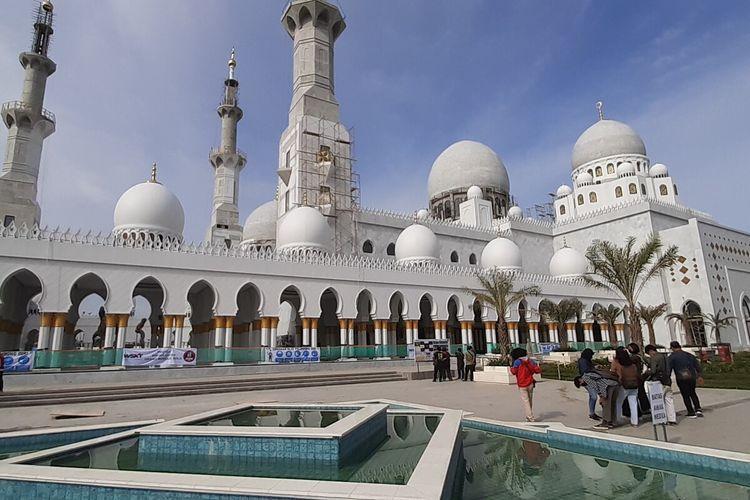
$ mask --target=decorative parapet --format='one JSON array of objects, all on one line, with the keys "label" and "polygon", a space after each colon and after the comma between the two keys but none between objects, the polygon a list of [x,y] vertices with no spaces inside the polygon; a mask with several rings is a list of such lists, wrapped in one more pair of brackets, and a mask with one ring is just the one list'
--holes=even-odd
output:
[{"label": "decorative parapet", "polygon": [[[364,270],[407,272],[442,276],[473,277],[491,272],[471,265],[431,263],[400,263],[390,258],[374,258],[369,256],[350,254],[330,254],[311,249],[291,250],[281,254],[269,246],[237,245],[229,248],[222,242],[214,243],[210,242],[190,243],[179,242],[171,238],[121,238],[111,233],[107,234],[77,231],[45,228],[40,228],[36,225],[30,229],[24,224],[18,227],[13,224],[0,229],[0,239],[36,240],[77,245],[136,249],[197,255],[223,257],[282,263],[298,263],[319,266],[353,268]],[[550,275],[511,272],[518,281],[536,284],[553,284],[575,286],[585,286],[585,281],[579,278],[571,279],[554,277]]]},{"label": "decorative parapet", "polygon": [[650,207],[660,208],[684,216],[691,218],[700,218],[709,220],[713,220],[711,215],[682,205],[670,203],[650,197],[642,197],[637,199],[625,201],[600,208],[567,220],[555,223],[555,227],[561,227],[598,217],[604,215],[608,215],[624,209],[641,204],[648,203]]},{"label": "decorative parapet", "polygon": [[[30,114],[33,113],[33,109],[31,105],[25,102],[16,100],[3,103],[0,109],[0,113],[4,113],[8,111],[15,110],[22,111]],[[56,120],[54,113],[42,107],[41,112],[41,116],[54,124]]]}]

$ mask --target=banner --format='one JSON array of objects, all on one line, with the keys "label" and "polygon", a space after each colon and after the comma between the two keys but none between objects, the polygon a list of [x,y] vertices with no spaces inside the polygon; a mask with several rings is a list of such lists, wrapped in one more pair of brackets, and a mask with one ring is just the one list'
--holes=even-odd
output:
[{"label": "banner", "polygon": [[311,363],[320,362],[320,349],[316,347],[279,347],[275,348],[265,348],[265,358],[266,362],[281,364],[292,363]]},{"label": "banner", "polygon": [[5,372],[30,372],[33,368],[35,355],[35,351],[7,351],[2,353],[2,357],[3,367]]},{"label": "banner", "polygon": [[[415,339],[413,346],[413,356],[416,361],[419,362],[433,361],[433,354],[437,347],[444,348],[442,347],[449,348],[449,339]],[[406,351],[411,354],[410,350]]]},{"label": "banner", "polygon": [[126,367],[150,367],[148,366],[163,367],[196,366],[197,350],[194,348],[148,348],[144,349],[138,348],[125,348],[123,351],[122,365]]},{"label": "banner", "polygon": [[649,396],[651,407],[651,416],[653,425],[667,424],[667,417],[664,399],[663,387],[661,383],[657,381],[645,381],[645,388]]},{"label": "banner", "polygon": [[560,344],[558,343],[538,343],[541,354],[548,354],[552,352],[556,349],[560,348]]}]

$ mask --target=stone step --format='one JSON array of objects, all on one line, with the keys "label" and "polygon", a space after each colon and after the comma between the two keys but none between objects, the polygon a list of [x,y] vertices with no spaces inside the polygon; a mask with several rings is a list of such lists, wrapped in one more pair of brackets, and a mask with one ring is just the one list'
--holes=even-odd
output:
[{"label": "stone step", "polygon": [[206,394],[256,391],[263,390],[274,390],[290,388],[313,387],[388,382],[402,382],[408,379],[403,374],[392,374],[375,377],[360,377],[356,376],[325,380],[311,380],[307,378],[296,380],[287,380],[270,386],[265,383],[259,383],[249,382],[244,385],[231,384],[227,385],[215,385],[203,386],[199,383],[190,388],[166,388],[160,391],[144,392],[137,388],[133,388],[128,392],[103,393],[91,395],[81,395],[77,394],[66,396],[65,392],[60,392],[53,396],[15,400],[0,399],[0,408],[65,404],[75,404],[166,397],[187,396]]}]

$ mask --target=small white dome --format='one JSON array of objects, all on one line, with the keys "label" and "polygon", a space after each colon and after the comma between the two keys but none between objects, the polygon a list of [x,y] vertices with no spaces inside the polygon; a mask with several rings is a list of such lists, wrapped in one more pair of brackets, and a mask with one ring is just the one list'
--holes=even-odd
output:
[{"label": "small white dome", "polygon": [[508,217],[511,218],[515,218],[520,219],[524,217],[523,211],[520,207],[516,206],[512,206],[508,211]]},{"label": "small white dome", "polygon": [[652,166],[649,172],[651,177],[665,177],[669,175],[667,166],[661,163],[657,163]]},{"label": "small white dome", "polygon": [[289,211],[278,221],[277,250],[282,252],[292,250],[309,250],[330,251],[331,235],[330,228],[324,216],[314,208],[306,206],[299,206]]},{"label": "small white dome", "polygon": [[549,266],[550,274],[556,277],[576,277],[584,275],[587,271],[588,265],[586,258],[577,250],[567,247],[563,247],[554,254],[550,261]]},{"label": "small white dome", "polygon": [[567,185],[562,185],[560,186],[559,186],[556,192],[556,197],[561,198],[570,195],[573,191],[571,187]]},{"label": "small white dome", "polygon": [[522,269],[522,257],[520,248],[511,240],[503,237],[497,237],[486,244],[481,255],[481,264],[483,268],[488,269],[495,268],[501,270],[507,270],[509,271]]},{"label": "small white dome", "polygon": [[482,199],[483,195],[482,191],[480,187],[475,185],[470,187],[467,192],[467,197],[470,199],[479,198],[477,199]]},{"label": "small white dome", "polygon": [[626,176],[635,175],[636,171],[635,166],[629,162],[625,162],[617,166],[616,172],[619,177]]},{"label": "small white dome", "polygon": [[460,189],[468,189],[473,186],[478,186],[482,188],[493,188],[501,192],[509,193],[509,177],[505,166],[497,154],[489,147],[479,142],[465,140],[454,143],[447,148],[437,157],[432,166],[428,180],[428,188],[429,198],[432,199],[445,192]]},{"label": "small white dome", "polygon": [[276,200],[271,200],[259,206],[246,218],[243,229],[243,240],[262,241],[271,241],[276,239],[277,205]]},{"label": "small white dome", "polygon": [[430,215],[429,211],[426,209],[421,209],[417,211],[416,216],[417,220],[422,221],[424,221],[428,219]]},{"label": "small white dome", "polygon": [[406,263],[410,262],[435,263],[439,261],[439,246],[437,237],[429,227],[419,224],[412,224],[403,230],[399,235],[396,241],[395,248],[395,254],[397,261]]},{"label": "small white dome", "polygon": [[593,177],[590,173],[586,172],[582,172],[575,178],[577,186],[581,186],[591,184],[593,181]]},{"label": "small white dome", "polygon": [[646,149],[642,139],[630,126],[619,121],[603,119],[598,121],[580,135],[574,146],[572,154],[572,166],[574,170],[583,165],[595,160],[621,154],[633,154],[646,155]]},{"label": "small white dome", "polygon": [[130,232],[143,232],[157,234],[182,240],[185,219],[183,208],[178,198],[161,183],[153,181],[148,181],[136,185],[127,190],[119,199],[114,210],[114,234],[120,234]]}]

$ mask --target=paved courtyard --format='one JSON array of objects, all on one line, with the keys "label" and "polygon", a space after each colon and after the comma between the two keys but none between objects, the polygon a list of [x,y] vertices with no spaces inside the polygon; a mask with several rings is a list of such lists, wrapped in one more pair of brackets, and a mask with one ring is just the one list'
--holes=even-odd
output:
[{"label": "paved courtyard", "polygon": [[[288,389],[244,392],[95,403],[0,409],[0,431],[6,431],[57,426],[82,425],[157,418],[169,419],[244,402],[338,402],[381,398],[465,410],[478,416],[507,421],[521,421],[523,414],[516,388],[487,383],[450,382],[434,383],[430,380],[409,381]],[[750,391],[711,389],[699,389],[699,394],[706,414],[706,418],[691,420],[678,415],[679,426],[668,428],[669,440],[674,442],[750,453],[750,434],[747,429],[750,412]],[[540,420],[559,422],[572,427],[589,428],[595,423],[588,419],[586,405],[587,393],[582,389],[577,390],[571,382],[545,380],[538,384],[535,394],[535,412]],[[73,410],[102,410],[106,412],[103,417],[54,420],[50,415],[50,411]],[[645,419],[639,428],[632,428],[627,425],[608,432],[653,439],[653,428]],[[685,410],[678,395],[676,401],[678,412]]]}]

